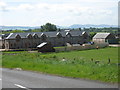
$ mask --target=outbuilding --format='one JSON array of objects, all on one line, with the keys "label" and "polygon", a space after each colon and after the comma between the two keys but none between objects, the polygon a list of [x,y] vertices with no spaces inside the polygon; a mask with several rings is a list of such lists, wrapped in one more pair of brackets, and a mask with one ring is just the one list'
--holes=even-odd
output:
[{"label": "outbuilding", "polygon": [[55,52],[55,50],[51,44],[47,42],[45,42],[41,43],[41,44],[37,46],[38,50],[38,52],[43,52],[41,53],[50,52]]},{"label": "outbuilding", "polygon": [[93,38],[93,42],[98,43],[103,43],[114,44],[118,44],[118,40],[115,36],[114,34],[110,33],[97,33]]}]

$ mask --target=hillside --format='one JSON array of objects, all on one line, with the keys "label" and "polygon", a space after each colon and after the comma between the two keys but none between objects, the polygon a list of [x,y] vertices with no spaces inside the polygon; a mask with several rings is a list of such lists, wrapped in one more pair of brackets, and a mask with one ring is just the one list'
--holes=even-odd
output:
[{"label": "hillside", "polygon": [[[91,28],[89,27],[96,28],[102,28],[107,27],[105,28],[113,27],[117,27],[117,25],[108,25],[102,24],[98,25],[88,24],[83,25],[81,24],[74,24],[70,26],[61,26],[57,25],[57,28],[65,29],[64,28],[72,29],[75,28],[73,29],[80,28]],[[0,26],[0,29],[3,30],[16,30],[16,29],[20,30],[24,30],[33,29],[40,28],[40,26],[32,26],[34,27],[28,26]]]}]

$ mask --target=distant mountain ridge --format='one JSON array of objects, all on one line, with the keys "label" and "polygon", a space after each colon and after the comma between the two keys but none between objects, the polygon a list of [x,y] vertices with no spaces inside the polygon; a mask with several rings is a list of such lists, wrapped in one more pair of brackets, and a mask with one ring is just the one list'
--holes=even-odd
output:
[{"label": "distant mountain ridge", "polygon": [[[102,28],[106,27],[104,28],[115,27],[119,27],[116,25],[110,25],[102,24],[98,25],[88,24],[81,25],[83,24],[74,24],[70,26],[58,26],[57,24],[57,28],[66,29],[64,28],[68,29],[72,29],[75,28],[73,29],[80,28],[91,28],[89,27],[96,28]],[[33,29],[40,28],[40,26],[33,26],[35,27],[27,26],[0,26],[0,30],[17,30],[15,29],[20,30],[24,30]]]},{"label": "distant mountain ridge", "polygon": [[33,27],[27,26],[0,26],[0,29],[3,30],[17,30],[15,29],[20,30],[26,30],[31,29],[40,28],[40,26]]},{"label": "distant mountain ridge", "polygon": [[71,28],[91,28],[89,27],[96,28],[102,28],[107,27],[105,28],[112,27],[117,27],[117,25],[110,25],[102,24],[98,25],[88,24],[83,25],[79,24],[75,24],[68,27]]}]

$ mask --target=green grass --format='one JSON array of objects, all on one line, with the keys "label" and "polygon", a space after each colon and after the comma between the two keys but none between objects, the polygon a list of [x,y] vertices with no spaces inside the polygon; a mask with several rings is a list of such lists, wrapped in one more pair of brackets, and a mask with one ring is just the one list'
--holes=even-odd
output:
[{"label": "green grass", "polygon": [[[18,67],[23,69],[26,70],[30,70],[35,71],[52,74],[63,76],[78,78],[81,78],[94,80],[98,80],[106,82],[118,82],[118,64],[117,66],[118,60],[118,48],[112,48],[108,47],[110,48],[98,49],[100,50],[93,49],[93,50],[75,51],[68,52],[50,53],[43,53],[45,54],[37,53],[29,53],[25,51],[19,52],[13,52],[17,54],[13,54],[12,56],[11,53],[12,52],[3,52],[2,61],[2,66],[8,68],[14,68]],[[108,64],[108,58],[110,58],[111,62],[112,63]],[[95,64],[95,61],[101,61],[97,64]],[[63,58],[67,59],[65,60],[67,61],[62,61]],[[10,53],[10,56],[9,54],[7,53]],[[93,59],[93,61],[90,60]]]},{"label": "green grass", "polygon": [[55,49],[58,48],[65,48],[65,46],[60,46],[62,47],[54,47]]},{"label": "green grass", "polygon": [[8,53],[17,53],[28,52],[26,51],[4,51],[2,52],[3,54]]},{"label": "green grass", "polygon": [[106,61],[105,62],[110,58],[112,62],[117,62],[118,60],[118,48],[106,48],[104,49],[105,48],[101,49],[95,50],[97,49],[90,50],[76,51],[67,52],[55,53],[45,55],[47,56],[53,56],[53,55],[57,56],[57,57],[62,59],[63,57],[69,60],[77,59],[90,60],[91,60],[92,57],[94,60]]}]

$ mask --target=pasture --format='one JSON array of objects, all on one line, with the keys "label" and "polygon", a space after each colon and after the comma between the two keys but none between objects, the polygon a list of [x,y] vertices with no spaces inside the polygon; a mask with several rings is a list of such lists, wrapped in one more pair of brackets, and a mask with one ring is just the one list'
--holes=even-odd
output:
[{"label": "pasture", "polygon": [[34,71],[51,74],[56,75],[69,77],[76,78],[80,78],[93,80],[97,80],[105,82],[117,83],[118,81],[118,66],[119,68],[118,61],[118,48],[108,47],[109,48],[97,49],[78,51],[65,52],[51,53],[32,53],[25,51],[18,51],[14,52],[10,51],[6,52],[3,52],[2,57],[2,67],[11,68],[21,68],[24,70],[29,70]]}]

